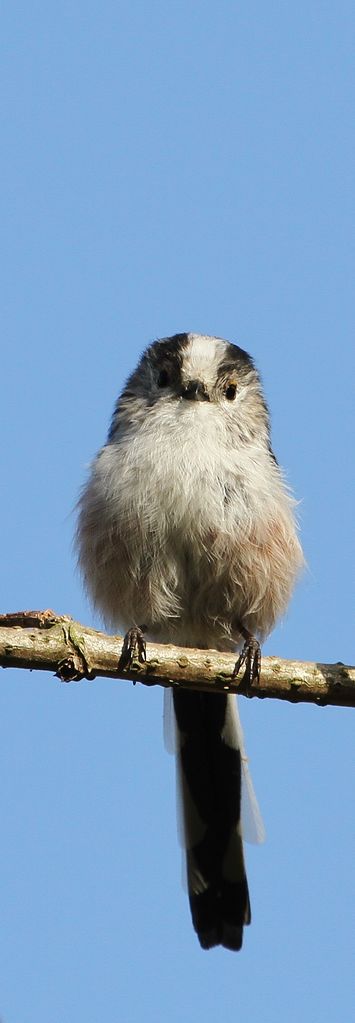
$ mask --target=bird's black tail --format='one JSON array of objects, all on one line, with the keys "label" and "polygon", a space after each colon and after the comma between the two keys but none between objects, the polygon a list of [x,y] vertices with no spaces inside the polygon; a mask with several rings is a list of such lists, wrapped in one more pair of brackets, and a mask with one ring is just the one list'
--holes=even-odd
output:
[{"label": "bird's black tail", "polygon": [[186,847],[188,891],[193,924],[202,947],[207,949],[219,944],[231,950],[238,950],[242,947],[243,927],[251,920],[248,888],[244,862],[240,823],[241,781],[241,758],[231,705],[233,697],[222,694],[191,693],[186,691],[173,692],[175,714],[179,737],[178,756]]}]

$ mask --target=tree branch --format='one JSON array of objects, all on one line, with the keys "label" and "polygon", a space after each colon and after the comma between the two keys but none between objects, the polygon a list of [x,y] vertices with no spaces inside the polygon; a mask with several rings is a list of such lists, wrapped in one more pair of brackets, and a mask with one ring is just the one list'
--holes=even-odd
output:
[{"label": "tree branch", "polygon": [[82,679],[93,679],[98,676],[129,680],[147,685],[180,686],[184,688],[231,692],[262,698],[268,697],[297,702],[308,702],[320,705],[355,706],[355,668],[338,663],[333,665],[319,663],[288,661],[275,657],[263,657],[260,683],[247,684],[242,677],[233,679],[234,655],[208,651],[147,643],[147,660],[143,664],[135,660],[129,668],[120,670],[118,664],[122,646],[122,638],[101,633],[80,624],[68,616],[60,616],[48,610],[0,615],[0,666],[50,671],[63,681],[78,681]]}]

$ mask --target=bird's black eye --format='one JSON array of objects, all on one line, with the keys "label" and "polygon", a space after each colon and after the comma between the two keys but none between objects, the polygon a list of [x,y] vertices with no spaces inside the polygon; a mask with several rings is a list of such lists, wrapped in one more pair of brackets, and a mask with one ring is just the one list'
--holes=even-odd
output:
[{"label": "bird's black eye", "polygon": [[170,380],[168,371],[166,369],[162,369],[159,373],[157,382],[159,387],[163,388],[168,386]]},{"label": "bird's black eye", "polygon": [[226,387],[225,391],[225,395],[228,400],[234,400],[234,399],[236,395],[237,387],[235,383],[231,383]]}]

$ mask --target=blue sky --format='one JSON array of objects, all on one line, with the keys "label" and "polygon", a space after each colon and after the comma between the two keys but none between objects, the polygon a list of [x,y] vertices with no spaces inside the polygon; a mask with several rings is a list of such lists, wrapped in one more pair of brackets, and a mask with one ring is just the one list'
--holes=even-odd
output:
[{"label": "blue sky", "polygon": [[[271,409],[274,447],[297,496],[308,567],[286,618],[266,644],[265,651],[296,659],[352,662],[352,576],[354,490],[351,466],[353,424],[353,192],[354,164],[352,40],[355,17],[350,3],[172,2],[35,3],[2,5],[3,178],[2,191],[3,309],[1,499],[2,579],[1,610],[48,607],[100,626],[83,596],[72,553],[73,509],[89,461],[105,437],[114,401],[142,349],[154,338],[185,330],[222,335],[251,351],[261,372]],[[246,848],[253,916],[240,956],[220,950],[202,953],[192,930],[181,874],[175,823],[173,762],[162,749],[162,693],[107,680],[65,686],[44,673],[2,672],[0,695],[0,1015],[3,1023],[77,1023],[202,1020],[325,1023],[351,1018],[354,996],[354,752],[352,711],[240,700],[249,756],[269,839],[263,848]]]}]

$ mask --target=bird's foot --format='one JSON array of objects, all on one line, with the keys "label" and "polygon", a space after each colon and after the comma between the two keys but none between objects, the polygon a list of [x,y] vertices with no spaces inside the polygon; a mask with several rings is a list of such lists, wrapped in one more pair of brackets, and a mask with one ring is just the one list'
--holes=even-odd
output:
[{"label": "bird's foot", "polygon": [[140,663],[144,663],[146,660],[146,645],[143,634],[145,630],[145,626],[140,627],[133,627],[127,631],[124,637],[121,654],[118,665],[120,670],[131,666],[135,658]]},{"label": "bird's foot", "polygon": [[243,680],[247,685],[260,682],[261,658],[261,650],[259,642],[244,628],[240,630],[245,640],[244,645],[233,670],[233,679],[239,674],[241,668],[245,665],[245,670]]}]

